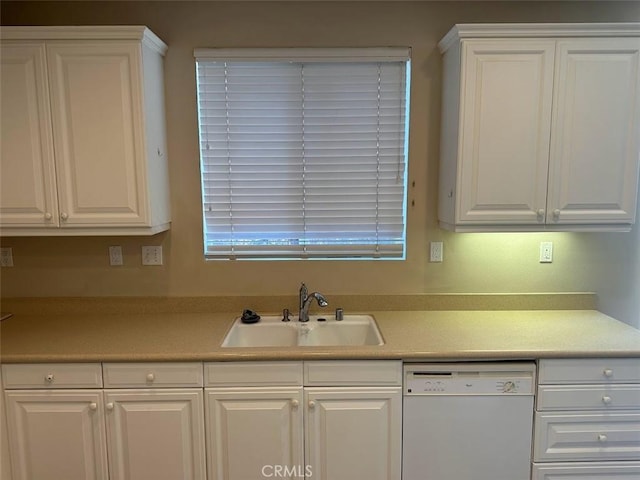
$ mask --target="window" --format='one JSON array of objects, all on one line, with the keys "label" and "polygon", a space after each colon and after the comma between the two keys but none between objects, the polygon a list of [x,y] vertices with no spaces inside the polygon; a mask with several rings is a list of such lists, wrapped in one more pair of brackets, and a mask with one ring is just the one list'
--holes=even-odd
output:
[{"label": "window", "polygon": [[407,169],[409,52],[408,48],[376,48],[372,49],[196,49],[196,56],[205,256],[211,258],[404,258],[406,231],[406,173]]}]

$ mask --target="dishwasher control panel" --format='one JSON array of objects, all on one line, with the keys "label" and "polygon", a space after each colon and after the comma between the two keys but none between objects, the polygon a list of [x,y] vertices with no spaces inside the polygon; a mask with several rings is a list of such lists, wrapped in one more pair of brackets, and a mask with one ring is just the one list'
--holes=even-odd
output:
[{"label": "dishwasher control panel", "polygon": [[519,364],[405,364],[404,369],[404,395],[532,395],[534,390],[535,364],[531,363]]}]

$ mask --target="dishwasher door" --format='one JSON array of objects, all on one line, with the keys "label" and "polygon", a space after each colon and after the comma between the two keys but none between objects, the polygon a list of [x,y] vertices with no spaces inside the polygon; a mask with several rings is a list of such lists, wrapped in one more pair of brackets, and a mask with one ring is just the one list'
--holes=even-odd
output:
[{"label": "dishwasher door", "polygon": [[534,387],[535,364],[480,364],[406,365],[403,405],[403,480],[530,480],[531,450],[534,403],[533,391]]}]

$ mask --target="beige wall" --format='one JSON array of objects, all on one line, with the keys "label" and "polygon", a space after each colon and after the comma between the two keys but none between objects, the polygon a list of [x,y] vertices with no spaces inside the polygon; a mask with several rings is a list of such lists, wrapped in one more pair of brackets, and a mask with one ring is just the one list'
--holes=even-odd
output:
[{"label": "beige wall", "polygon": [[[278,295],[294,293],[302,280],[326,294],[413,294],[443,292],[542,292],[587,291],[594,290],[593,272],[607,257],[594,258],[595,242],[589,234],[453,234],[437,228],[436,211],[440,114],[441,66],[436,44],[455,22],[575,22],[640,21],[640,4],[634,2],[281,2],[20,2],[1,1],[1,23],[29,25],[146,24],[170,46],[165,60],[168,140],[173,216],[171,231],[149,238],[3,238],[2,244],[13,248],[15,267],[2,269],[2,296],[38,296],[164,295],[175,296],[226,295]],[[412,74],[409,184],[416,183],[409,193],[408,230],[407,261],[223,261],[205,262],[202,254],[197,125],[193,51],[195,47],[381,46],[396,45],[412,47]],[[163,267],[141,267],[140,246],[162,244],[166,261]],[[554,241],[554,264],[538,264],[538,245],[541,240]],[[445,261],[441,264],[428,264],[428,242],[443,240]],[[108,245],[123,245],[125,267],[108,267]]]}]

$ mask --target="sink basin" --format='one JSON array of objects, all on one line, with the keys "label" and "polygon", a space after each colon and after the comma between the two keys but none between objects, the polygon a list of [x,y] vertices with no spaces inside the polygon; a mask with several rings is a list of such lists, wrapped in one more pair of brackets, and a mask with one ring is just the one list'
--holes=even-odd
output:
[{"label": "sink basin", "polygon": [[222,347],[289,347],[356,346],[368,346],[383,345],[384,342],[374,318],[369,315],[344,315],[343,321],[336,321],[334,316],[311,315],[309,322],[304,323],[298,322],[296,316],[292,316],[290,322],[283,322],[281,316],[262,316],[258,323],[252,324],[243,324],[240,318],[236,318],[231,328],[223,340]]}]

